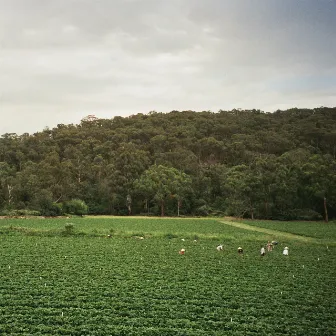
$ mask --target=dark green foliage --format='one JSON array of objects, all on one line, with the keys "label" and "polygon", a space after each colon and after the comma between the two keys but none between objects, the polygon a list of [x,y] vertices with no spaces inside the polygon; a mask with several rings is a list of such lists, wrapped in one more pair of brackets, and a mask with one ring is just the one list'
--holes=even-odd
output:
[{"label": "dark green foliage", "polygon": [[52,216],[50,217],[59,216],[63,214],[63,212],[62,205],[57,203],[53,202],[52,197],[52,193],[48,190],[41,190],[36,196],[34,200],[35,207],[38,212],[43,216]]},{"label": "dark green foliage", "polygon": [[[46,216],[55,216],[68,211],[57,204],[66,204],[73,199],[81,199],[88,205],[90,214],[135,215],[139,214],[192,215],[204,216],[215,214],[223,214],[251,218],[276,219],[315,219],[324,217],[324,197],[327,201],[327,208],[330,218],[336,217],[336,108],[321,108],[311,109],[293,109],[268,113],[257,110],[239,110],[212,112],[173,111],[167,114],[152,112],[147,115],[139,114],[124,118],[84,120],[78,125],[59,125],[55,128],[30,135],[4,134],[0,139],[0,209],[30,209],[39,211]],[[153,183],[156,175],[162,181]]]},{"label": "dark green foliage", "polygon": [[65,229],[64,232],[65,234],[69,235],[74,233],[74,224],[72,223],[66,223],[64,229]]},{"label": "dark green foliage", "polygon": [[83,200],[77,199],[72,199],[72,200],[65,202],[63,205],[64,212],[68,214],[82,216],[87,214],[88,212],[88,207]]},{"label": "dark green foliage", "polygon": [[186,174],[174,168],[158,165],[153,165],[140,176],[141,177],[134,182],[134,191],[146,200],[153,200],[159,204],[161,216],[164,216],[165,212],[165,205],[171,203],[174,198],[176,200],[178,209],[177,213],[178,217],[180,213],[180,207],[182,200],[186,198],[191,191],[191,178]]},{"label": "dark green foliage", "polygon": [[1,211],[1,215],[3,216],[14,217],[18,217],[35,216],[40,216],[41,214],[41,212],[40,211],[25,209],[19,209],[17,210],[5,210]]},{"label": "dark green foliage", "polygon": [[203,205],[198,207],[197,207],[194,212],[195,215],[198,216],[208,216],[210,211],[209,207],[207,205]]}]

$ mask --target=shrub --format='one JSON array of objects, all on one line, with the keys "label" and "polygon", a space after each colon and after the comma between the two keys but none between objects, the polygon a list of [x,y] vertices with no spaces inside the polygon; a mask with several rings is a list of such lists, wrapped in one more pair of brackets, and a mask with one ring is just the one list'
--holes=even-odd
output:
[{"label": "shrub", "polygon": [[52,216],[50,217],[60,216],[64,213],[63,212],[62,204],[58,204],[58,203],[51,202],[48,206],[43,207],[40,212],[41,212],[41,215],[46,216]]},{"label": "shrub", "polygon": [[273,219],[288,221],[295,220],[302,220],[309,221],[318,220],[322,220],[323,218],[321,214],[311,209],[295,209],[291,210],[285,211],[275,214]]},{"label": "shrub", "polygon": [[225,216],[225,212],[218,210],[212,210],[209,215],[213,217],[223,217]]},{"label": "shrub", "polygon": [[205,205],[198,207],[195,211],[195,215],[198,216],[208,216],[209,214],[210,208],[206,205]]},{"label": "shrub", "polygon": [[294,210],[292,211],[295,217],[295,219],[300,220],[311,221],[318,220],[322,220],[323,218],[321,214],[311,209],[297,209],[299,210]]},{"label": "shrub", "polygon": [[72,199],[72,200],[65,202],[63,206],[64,212],[68,214],[82,216],[87,214],[88,212],[88,207],[84,201],[79,199]]},{"label": "shrub", "polygon": [[2,215],[7,216],[14,216],[12,217],[21,216],[39,216],[41,215],[40,211],[25,209],[19,209],[15,210],[3,210],[1,213]]},{"label": "shrub", "polygon": [[65,233],[70,235],[71,234],[75,233],[74,232],[74,224],[72,223],[66,223],[65,226]]}]

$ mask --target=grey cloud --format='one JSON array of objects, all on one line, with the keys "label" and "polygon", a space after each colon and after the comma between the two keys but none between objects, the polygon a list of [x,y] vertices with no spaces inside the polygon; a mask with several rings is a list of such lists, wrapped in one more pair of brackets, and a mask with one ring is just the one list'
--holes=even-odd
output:
[{"label": "grey cloud", "polygon": [[191,19],[210,26],[216,35],[232,56],[231,61],[235,61],[239,64],[263,64],[286,63],[290,64],[297,63],[321,63],[331,65],[335,64],[334,57],[336,50],[336,27],[334,19],[336,12],[336,1],[319,1],[309,0],[303,1],[279,0],[259,1],[255,0],[247,2],[233,1],[210,0],[206,2],[200,0],[196,0],[190,12]]},{"label": "grey cloud", "polygon": [[[36,40],[42,37],[43,42],[48,43],[43,35],[49,35],[49,43],[52,44],[56,41],[56,46],[59,45],[62,39],[64,44],[67,44],[67,39],[72,34],[76,39],[84,37],[87,42],[96,42],[108,34],[121,31],[134,36],[140,36],[144,34],[151,34],[157,23],[175,12],[174,1],[167,2],[152,0],[137,1],[115,0],[111,1],[101,0],[53,0],[49,1],[39,0],[11,0],[10,2],[6,0],[1,0],[0,5],[2,10],[0,16],[0,28],[2,25],[2,31],[10,31],[16,38],[15,42],[25,44],[33,44],[34,46],[34,32]],[[7,38],[4,32],[2,37],[4,46],[13,47],[12,38]],[[25,40],[31,38],[27,43]],[[74,40],[68,43],[75,42]]]}]

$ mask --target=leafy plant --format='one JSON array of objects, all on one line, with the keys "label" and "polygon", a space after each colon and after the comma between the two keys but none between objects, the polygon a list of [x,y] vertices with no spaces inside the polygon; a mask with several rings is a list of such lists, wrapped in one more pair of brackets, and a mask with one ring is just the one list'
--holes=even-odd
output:
[{"label": "leafy plant", "polygon": [[75,227],[73,223],[66,223],[64,228],[65,230],[65,234],[70,235],[74,233],[74,229]]},{"label": "leafy plant", "polygon": [[65,202],[64,203],[63,207],[65,213],[75,215],[82,216],[87,214],[88,212],[88,207],[84,201],[79,199],[73,199],[73,200]]}]

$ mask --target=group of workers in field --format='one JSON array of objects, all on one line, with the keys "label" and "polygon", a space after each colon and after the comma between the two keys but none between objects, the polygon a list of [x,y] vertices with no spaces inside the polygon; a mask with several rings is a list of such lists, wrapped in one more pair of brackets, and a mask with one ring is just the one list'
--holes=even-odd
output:
[{"label": "group of workers in field", "polygon": [[[277,245],[278,243],[274,241],[270,242],[268,241],[267,245],[266,246],[268,252],[271,252],[273,248],[273,246]],[[283,254],[284,256],[288,256],[289,254],[289,249],[286,245],[286,247],[284,247]],[[266,252],[266,250],[264,246],[262,246],[260,252],[261,256],[265,256]]]},{"label": "group of workers in field", "polygon": [[[262,246],[260,250],[260,254],[262,257],[265,256],[266,252],[266,248],[268,252],[272,251],[274,246],[278,244],[278,242],[274,241],[270,242],[269,240],[268,242],[265,249],[265,246]],[[286,256],[290,255],[289,254],[289,248],[287,247],[285,247],[283,251],[283,255]],[[239,255],[243,255],[244,252],[242,247],[238,247],[238,251],[237,249]],[[216,248],[218,252],[223,251],[223,245],[218,245]],[[185,253],[185,249],[181,249],[179,252],[180,255],[184,255]]]},{"label": "group of workers in field", "polygon": [[[269,240],[268,242],[265,249],[265,246],[262,246],[260,250],[260,254],[262,257],[265,256],[266,252],[266,248],[268,252],[270,252],[272,251],[274,246],[278,244],[278,242],[274,241],[270,242]],[[289,248],[287,247],[285,247],[283,251],[283,255],[288,256],[289,254]],[[241,254],[241,256],[244,252],[242,248],[243,247],[238,247],[238,254]],[[217,246],[217,250],[219,251],[223,250],[223,246],[222,245],[218,245],[220,246]]]},{"label": "group of workers in field", "polygon": [[[273,250],[273,246],[277,244],[277,242],[269,242],[269,240],[266,246],[268,252],[271,252]],[[265,256],[266,252],[266,250],[264,246],[262,246],[260,251],[260,255],[263,256]],[[288,256],[289,249],[287,248],[289,247],[285,247],[283,251],[283,255]]]}]

